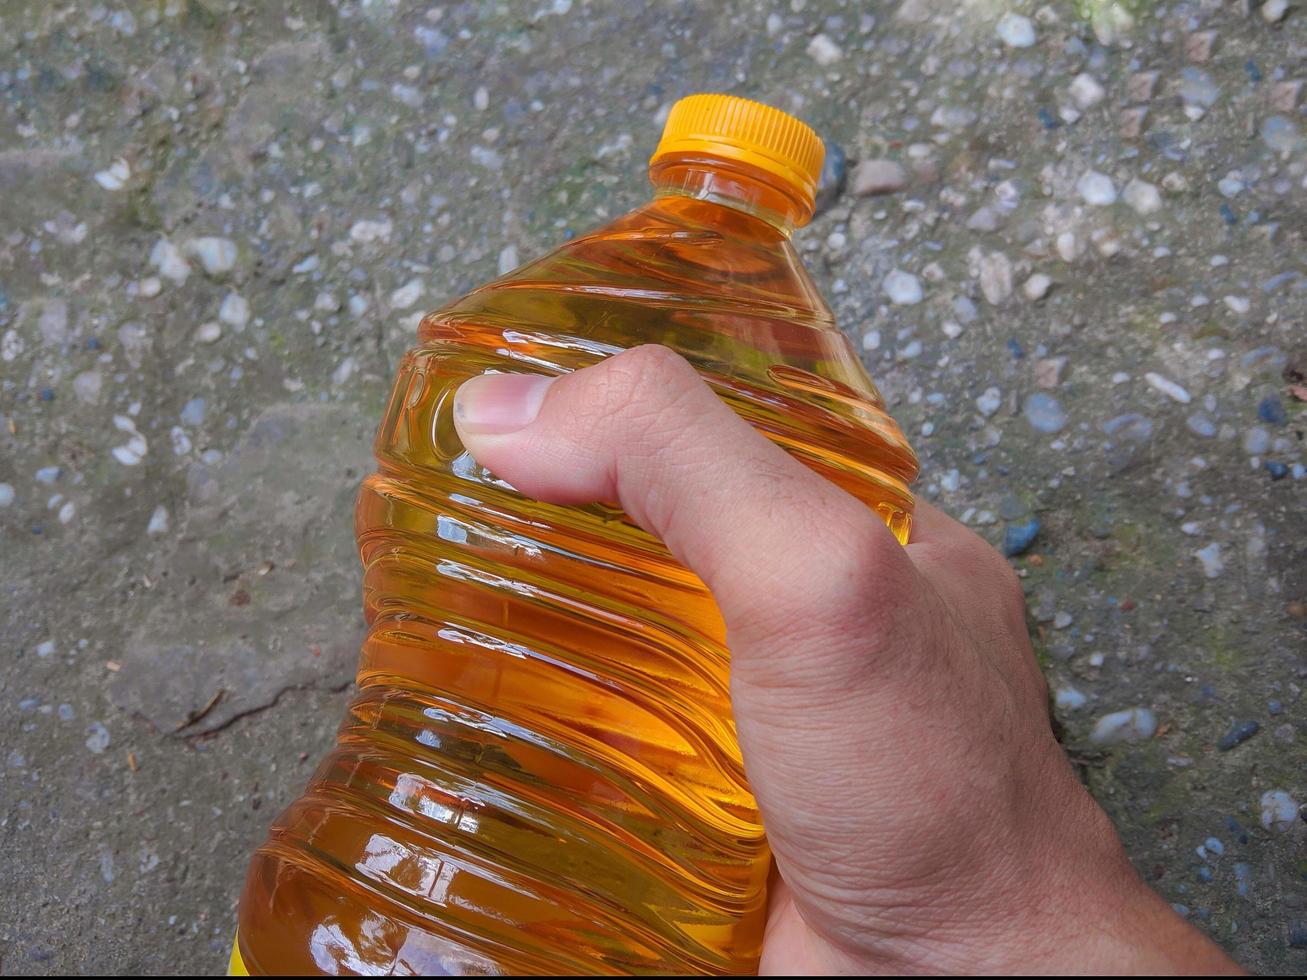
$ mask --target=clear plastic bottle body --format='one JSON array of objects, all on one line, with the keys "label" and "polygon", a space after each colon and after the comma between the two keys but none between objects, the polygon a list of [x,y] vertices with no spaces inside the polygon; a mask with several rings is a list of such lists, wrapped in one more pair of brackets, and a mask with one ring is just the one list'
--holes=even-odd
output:
[{"label": "clear plastic bottle body", "polygon": [[723,184],[721,167],[688,160],[654,174],[660,194],[652,203],[431,314],[403,364],[375,447],[380,469],[362,486],[356,520],[369,628],[350,714],[304,795],[281,816],[251,866],[240,914],[240,953],[250,972],[471,973],[748,973],[757,968],[770,857],[735,739],[728,694],[729,656],[719,615],[704,585],[614,507],[557,507],[528,500],[475,464],[459,443],[451,420],[452,395],[463,379],[487,371],[566,373],[642,343],[661,343],[683,354],[739,413],[797,457],[877,510],[902,541],[908,535],[915,459],[787,240],[786,207],[744,167]]}]

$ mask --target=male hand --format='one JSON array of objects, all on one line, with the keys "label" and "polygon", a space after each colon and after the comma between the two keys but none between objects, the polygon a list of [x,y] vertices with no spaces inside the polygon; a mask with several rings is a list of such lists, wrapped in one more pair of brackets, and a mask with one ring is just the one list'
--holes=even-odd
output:
[{"label": "male hand", "polygon": [[476,460],[529,496],[563,505],[613,500],[705,581],[722,611],[732,655],[731,689],[740,743],[777,865],[761,969],[772,974],[899,972],[1236,972],[1237,965],[1144,885],[1130,865],[1109,820],[1077,780],[1050,729],[1046,686],[1029,645],[1022,591],[1008,563],[980,538],[933,507],[919,503],[911,542],[903,549],[869,508],[798,463],[733,413],[682,359],[662,347],[637,348],[569,376],[491,375],[468,380],[458,392],[454,414],[461,438]]}]

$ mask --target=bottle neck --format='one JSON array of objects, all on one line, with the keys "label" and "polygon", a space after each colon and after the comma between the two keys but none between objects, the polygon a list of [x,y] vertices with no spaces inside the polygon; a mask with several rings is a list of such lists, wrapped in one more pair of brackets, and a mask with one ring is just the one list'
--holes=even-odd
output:
[{"label": "bottle neck", "polygon": [[744,163],[713,157],[684,154],[670,154],[658,158],[650,164],[649,175],[658,196],[673,195],[709,201],[741,211],[770,224],[788,238],[796,228],[806,224],[811,216],[811,205],[784,182],[760,169]]}]

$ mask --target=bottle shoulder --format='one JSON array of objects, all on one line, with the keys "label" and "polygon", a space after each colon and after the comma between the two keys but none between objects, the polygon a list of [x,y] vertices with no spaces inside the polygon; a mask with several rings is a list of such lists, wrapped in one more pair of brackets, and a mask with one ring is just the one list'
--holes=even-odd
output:
[{"label": "bottle shoulder", "polygon": [[566,243],[468,295],[468,299],[509,286],[555,286],[576,289],[604,289],[636,299],[678,298],[801,323],[808,328],[835,329],[834,319],[789,239],[781,231],[754,217],[719,204],[670,195],[657,198],[588,233]]}]

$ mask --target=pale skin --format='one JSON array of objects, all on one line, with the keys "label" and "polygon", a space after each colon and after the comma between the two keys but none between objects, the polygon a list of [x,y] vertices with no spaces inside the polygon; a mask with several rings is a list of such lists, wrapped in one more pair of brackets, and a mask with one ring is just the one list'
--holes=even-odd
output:
[{"label": "pale skin", "polygon": [[1008,562],[977,536],[930,505],[919,502],[911,542],[903,549],[867,507],[807,469],[738,418],[678,355],[649,345],[568,376],[490,375],[464,382],[456,398],[456,425],[466,447],[479,462],[529,496],[555,503],[615,502],[707,583],[720,607],[732,652],[731,691],[742,751],[777,864],[760,970],[768,974],[979,972],[988,973],[1238,973],[1238,966],[1143,883],[1130,865],[1111,822],[1077,779],[1050,728],[1046,687],[1029,643],[1022,591]]}]

